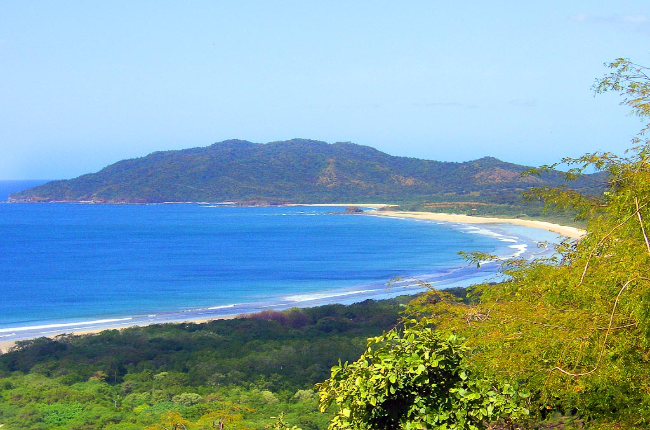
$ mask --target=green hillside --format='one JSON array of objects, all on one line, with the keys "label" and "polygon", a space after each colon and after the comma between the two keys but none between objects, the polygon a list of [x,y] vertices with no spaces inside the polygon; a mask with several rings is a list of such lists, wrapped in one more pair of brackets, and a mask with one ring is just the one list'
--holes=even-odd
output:
[{"label": "green hillside", "polygon": [[462,163],[444,162],[392,156],[370,147],[347,143],[328,144],[320,141],[294,139],[287,141],[260,144],[237,140],[229,140],[204,147],[173,151],[156,152],[144,157],[120,161],[97,172],[69,180],[55,181],[9,196],[12,202],[90,201],[100,203],[156,203],[165,202],[230,201],[268,203],[326,203],[350,201],[363,202],[391,202],[420,201],[442,196],[451,200],[470,196],[475,200],[490,199],[496,196],[515,195],[531,186],[558,185],[562,174],[552,172],[542,177],[523,177],[519,174],[528,168],[489,157]]}]

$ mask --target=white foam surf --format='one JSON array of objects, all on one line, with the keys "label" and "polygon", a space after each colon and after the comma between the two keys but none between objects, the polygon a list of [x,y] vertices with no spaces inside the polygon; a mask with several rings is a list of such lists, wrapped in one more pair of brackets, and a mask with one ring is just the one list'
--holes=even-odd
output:
[{"label": "white foam surf", "polygon": [[65,327],[76,329],[75,325],[76,326],[82,325],[85,330],[88,326],[105,324],[133,320],[129,316],[128,318],[106,319],[89,321],[85,322],[64,323],[43,325],[32,326],[16,327],[12,328],[0,329],[0,333],[5,333],[19,331],[41,330],[57,328],[67,328]]},{"label": "white foam surf", "polygon": [[285,297],[288,300],[296,302],[300,302],[316,300],[322,300],[326,299],[366,293],[371,292],[376,290],[359,290],[355,291],[337,292],[333,292],[325,293],[327,292],[319,293],[303,294],[293,295]]}]

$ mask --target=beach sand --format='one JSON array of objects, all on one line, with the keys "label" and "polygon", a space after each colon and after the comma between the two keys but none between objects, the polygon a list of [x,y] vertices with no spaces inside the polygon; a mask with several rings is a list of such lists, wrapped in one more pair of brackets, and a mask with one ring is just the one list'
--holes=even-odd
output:
[{"label": "beach sand", "polygon": [[[16,341],[0,341],[0,353],[5,353],[16,344]],[[110,330],[110,328],[101,328],[103,329],[92,330],[78,331],[70,333],[69,334],[77,335],[94,334],[98,333],[105,330]],[[48,337],[53,338],[58,335],[48,336]],[[124,327],[119,327],[122,328]]]},{"label": "beach sand", "polygon": [[578,228],[540,221],[511,218],[480,217],[456,214],[436,213],[428,212],[386,211],[380,212],[369,212],[370,215],[405,218],[410,218],[457,223],[474,224],[503,223],[541,229],[553,232],[566,237],[577,239],[583,237],[586,232]]},{"label": "beach sand", "polygon": [[283,206],[296,207],[345,207],[354,206],[362,208],[373,208],[377,209],[385,207],[391,205],[381,204],[375,204],[353,203],[329,203],[325,204],[286,204]]},{"label": "beach sand", "polygon": [[[486,217],[479,217],[455,214],[420,212],[383,211],[381,212],[366,212],[366,214],[374,216],[381,216],[403,218],[412,218],[426,220],[472,224],[503,223],[547,230],[569,238],[573,238],[577,239],[583,237],[586,231],[573,227],[564,226],[547,222],[530,220]],[[106,330],[126,328],[123,326],[110,328],[105,327],[97,330],[73,331],[69,333],[75,335],[94,334]],[[15,345],[15,341],[0,341],[0,352],[7,352],[9,348]],[[198,323],[207,322],[213,320],[213,318],[208,319],[200,319],[188,321],[177,321],[177,323],[187,322]],[[360,204],[355,206],[379,208],[387,205],[376,205]],[[219,317],[218,319],[224,319],[235,318],[237,315]],[[334,205],[322,205],[325,206],[336,206]],[[350,206],[341,204],[340,206]]]},{"label": "beach sand", "polygon": [[[366,214],[393,217],[412,218],[437,221],[460,223],[473,224],[504,223],[547,230],[569,238],[577,239],[585,236],[585,231],[575,227],[565,226],[548,222],[513,218],[504,218],[472,216],[457,214],[425,212],[407,211],[373,211]],[[286,206],[313,206],[328,207],[326,206],[341,207],[356,206],[362,208],[367,208],[378,209],[390,206],[385,204],[362,204],[349,203],[345,204],[289,204]]]},{"label": "beach sand", "polygon": [[15,344],[15,342],[13,341],[0,341],[0,352],[3,353],[7,352],[9,348],[13,347]]}]

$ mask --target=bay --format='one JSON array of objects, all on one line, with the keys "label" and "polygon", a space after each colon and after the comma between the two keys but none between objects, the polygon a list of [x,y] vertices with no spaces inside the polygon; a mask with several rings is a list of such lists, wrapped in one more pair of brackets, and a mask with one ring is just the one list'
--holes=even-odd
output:
[{"label": "bay", "polygon": [[[481,271],[469,266],[456,254],[460,251],[478,250],[505,256],[526,251],[532,259],[541,231],[520,228],[516,233],[498,226],[489,228],[377,217],[333,214],[342,209],[333,207],[242,207],[194,204],[144,205],[0,204],[0,340],[13,340],[74,330],[208,318],[255,311],[387,297],[423,289],[414,278],[446,286],[464,284],[495,275],[496,265],[487,265]],[[404,279],[387,286],[388,282],[396,278]]]}]

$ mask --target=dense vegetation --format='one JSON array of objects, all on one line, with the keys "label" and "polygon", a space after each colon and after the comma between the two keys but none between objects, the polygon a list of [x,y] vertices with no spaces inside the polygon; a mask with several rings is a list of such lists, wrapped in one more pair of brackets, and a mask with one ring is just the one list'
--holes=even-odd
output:
[{"label": "dense vegetation", "polygon": [[[286,203],[387,202],[428,201],[443,198],[447,201],[485,201],[508,204],[520,200],[520,192],[532,185],[559,185],[562,174],[550,171],[541,178],[520,176],[527,167],[504,162],[490,157],[463,163],[442,162],[391,156],[369,147],[348,143],[329,144],[317,141],[295,139],[290,141],[262,144],[233,140],[216,143],[208,147],[154,153],[142,158],[121,161],[105,168],[99,172],[64,181],[56,181],[11,195],[10,201],[87,201],[111,203],[210,202],[235,201],[259,204]],[[586,181],[576,185],[590,186]]]},{"label": "dense vegetation", "polygon": [[313,385],[329,376],[329,368],[340,359],[353,361],[361,354],[368,336],[376,336],[395,325],[406,298],[383,301],[367,301],[350,306],[332,305],[281,312],[269,311],[249,317],[198,324],[169,324],[105,331],[98,335],[61,336],[54,339],[42,338],[20,342],[13,352],[0,355],[0,423],[8,429],[122,429],[163,428],[165,420],[192,423],[191,429],[212,428],[213,422],[226,421],[226,428],[260,428],[274,421],[270,418],[286,411],[286,417],[306,429],[324,428],[330,416],[319,413]]}]

